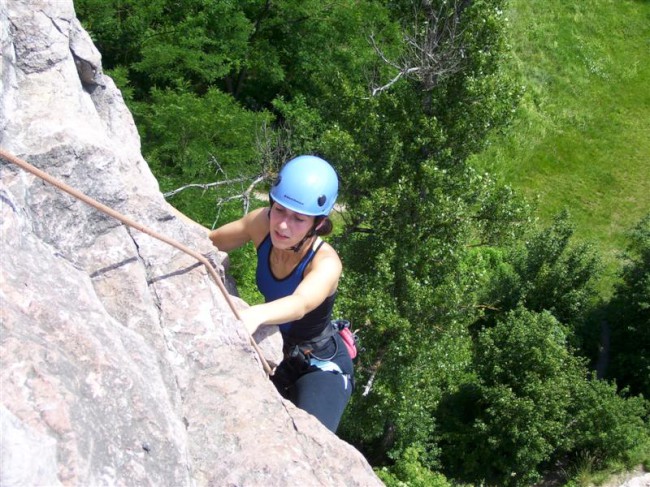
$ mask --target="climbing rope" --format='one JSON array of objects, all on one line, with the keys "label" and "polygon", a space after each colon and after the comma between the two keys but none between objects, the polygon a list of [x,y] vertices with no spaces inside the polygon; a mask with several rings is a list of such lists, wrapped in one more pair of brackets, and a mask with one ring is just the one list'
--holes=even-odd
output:
[{"label": "climbing rope", "polygon": [[[198,252],[127,217],[53,177],[23,160],[0,148],[0,157],[8,162],[12,163],[76,198],[104,213],[120,221],[124,224],[174,247],[196,259],[203,264],[218,287],[236,318],[241,321],[241,317],[234,303],[219,276],[208,259]],[[271,375],[272,371],[262,352],[253,338],[249,333],[250,342],[257,353],[267,374]]]}]

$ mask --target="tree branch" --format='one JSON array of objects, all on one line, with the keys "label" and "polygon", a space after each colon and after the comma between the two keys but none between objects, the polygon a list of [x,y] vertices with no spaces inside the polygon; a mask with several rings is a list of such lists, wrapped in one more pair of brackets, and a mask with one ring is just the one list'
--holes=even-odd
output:
[{"label": "tree branch", "polygon": [[[414,79],[420,83],[424,91],[429,91],[436,87],[443,79],[460,71],[465,63],[465,53],[464,36],[465,30],[462,26],[461,19],[463,11],[468,5],[467,0],[453,0],[453,2],[440,2],[438,9],[434,9],[431,0],[421,1],[422,11],[415,10],[412,33],[403,33],[405,53],[400,61],[394,61],[388,58],[377,44],[373,34],[369,38],[376,52],[385,64],[399,71],[390,81],[382,85],[371,89],[371,96],[375,96],[391,87],[403,77]],[[421,26],[420,18],[424,19]]]},{"label": "tree branch", "polygon": [[401,71],[391,80],[383,86],[377,87],[372,89],[372,96],[376,96],[377,94],[387,90],[393,85],[402,77],[416,72],[420,70],[420,67],[413,68],[407,68]]},{"label": "tree branch", "polygon": [[216,188],[220,186],[224,186],[241,182],[242,182],[247,180],[251,178],[243,177],[233,179],[208,183],[191,183],[180,187],[171,191],[164,193],[163,195],[166,199],[171,198],[184,191],[190,189],[198,189],[207,190]]}]

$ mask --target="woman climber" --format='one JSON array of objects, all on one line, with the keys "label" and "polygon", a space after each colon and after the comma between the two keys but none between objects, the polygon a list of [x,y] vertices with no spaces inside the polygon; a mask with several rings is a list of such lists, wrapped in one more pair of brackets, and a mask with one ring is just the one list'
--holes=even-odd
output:
[{"label": "woman climber", "polygon": [[297,406],[318,418],[326,427],[335,432],[353,389],[353,364],[341,337],[331,325],[331,315],[342,270],[342,264],[336,251],[320,237],[331,233],[332,224],[328,216],[334,205],[338,192],[338,177],[333,168],[323,159],[313,156],[301,156],[289,161],[281,170],[270,191],[270,206],[253,211],[241,218],[210,232],[210,239],[217,248],[227,252],[252,241],[257,250],[256,283],[266,302],[240,311],[241,318],[251,334],[263,325],[279,325],[283,340],[284,358],[271,377],[279,392]]}]

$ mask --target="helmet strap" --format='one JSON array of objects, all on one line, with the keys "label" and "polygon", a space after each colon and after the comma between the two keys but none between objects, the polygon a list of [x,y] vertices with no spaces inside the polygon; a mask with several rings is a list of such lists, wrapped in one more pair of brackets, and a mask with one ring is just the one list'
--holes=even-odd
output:
[{"label": "helmet strap", "polygon": [[316,230],[324,218],[324,217],[320,216],[316,216],[312,227],[303,238],[299,243],[290,248],[292,250],[296,253],[300,251],[305,242],[311,238],[316,234]]},{"label": "helmet strap", "polygon": [[314,225],[307,233],[303,238],[302,240],[292,247],[290,247],[290,250],[293,250],[295,254],[296,253],[300,251],[305,242],[311,238],[315,235],[315,231],[316,225]]}]

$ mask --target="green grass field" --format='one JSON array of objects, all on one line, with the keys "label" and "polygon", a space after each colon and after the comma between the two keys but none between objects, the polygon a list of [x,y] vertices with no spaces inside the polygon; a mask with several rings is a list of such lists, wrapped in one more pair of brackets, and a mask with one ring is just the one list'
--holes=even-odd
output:
[{"label": "green grass field", "polygon": [[546,223],[563,208],[568,208],[576,225],[578,238],[593,241],[602,253],[607,269],[601,288],[604,294],[609,294],[618,265],[616,256],[625,246],[625,234],[650,208],[650,0],[512,0],[508,13],[515,68],[521,75],[525,94],[513,124],[504,135],[495,137],[490,148],[475,158],[476,165],[491,171],[532,198],[538,198],[538,217]]}]

